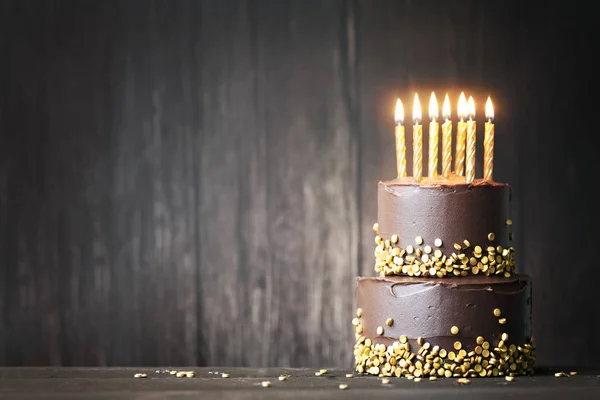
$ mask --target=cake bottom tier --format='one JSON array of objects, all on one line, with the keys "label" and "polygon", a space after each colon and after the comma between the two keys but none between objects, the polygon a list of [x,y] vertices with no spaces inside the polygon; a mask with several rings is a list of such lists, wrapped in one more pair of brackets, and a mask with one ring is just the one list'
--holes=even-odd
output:
[{"label": "cake bottom tier", "polygon": [[362,277],[357,278],[357,317],[352,321],[356,331],[356,343],[354,349],[356,372],[377,375],[414,378],[427,377],[479,377],[528,375],[532,373],[535,359],[535,347],[531,333],[531,300],[532,290],[530,277],[523,275],[514,275],[510,278],[477,276],[444,279],[395,276],[382,278]]}]

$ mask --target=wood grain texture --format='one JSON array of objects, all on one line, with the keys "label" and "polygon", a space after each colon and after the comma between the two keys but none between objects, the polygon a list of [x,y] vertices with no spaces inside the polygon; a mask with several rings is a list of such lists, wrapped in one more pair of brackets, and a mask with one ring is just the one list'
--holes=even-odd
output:
[{"label": "wood grain texture", "polygon": [[[537,7],[512,2],[378,0],[280,1],[209,0],[84,2],[72,0],[6,1],[0,4],[0,365],[112,365],[329,366],[348,367],[351,360],[354,277],[372,274],[377,181],[394,177],[393,107],[399,95],[410,111],[414,92],[427,100],[430,90],[456,98],[461,89],[473,94],[479,105],[491,94],[497,110],[495,179],[512,184],[518,268],[534,278],[534,327],[540,363],[548,365],[592,365],[600,354],[595,338],[600,334],[599,311],[594,280],[598,196],[585,187],[594,177],[594,149],[588,142],[593,134],[584,118],[597,114],[587,85],[594,65],[583,57],[591,51],[591,12],[556,1]],[[478,132],[483,135],[483,119],[478,120]]]}]

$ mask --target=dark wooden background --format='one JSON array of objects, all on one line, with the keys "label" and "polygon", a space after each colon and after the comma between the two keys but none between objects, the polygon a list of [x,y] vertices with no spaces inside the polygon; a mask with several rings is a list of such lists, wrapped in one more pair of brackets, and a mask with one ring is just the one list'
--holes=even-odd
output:
[{"label": "dark wooden background", "polygon": [[[590,85],[594,75],[592,13],[569,2],[465,1],[318,0],[244,1],[49,1],[2,0],[0,12],[0,365],[113,365],[352,366],[354,277],[373,274],[373,223],[376,217],[376,183],[394,177],[393,110],[396,96],[402,96],[410,116],[413,92],[419,92],[425,110],[430,90],[435,90],[440,102],[447,90],[455,101],[460,90],[473,94],[478,105],[490,94],[496,105],[496,180],[512,183],[518,269],[534,278],[534,324],[540,365],[595,365],[600,355],[600,306],[598,300],[598,195],[591,191],[597,168],[598,105]],[[478,175],[482,172],[480,143]]]}]

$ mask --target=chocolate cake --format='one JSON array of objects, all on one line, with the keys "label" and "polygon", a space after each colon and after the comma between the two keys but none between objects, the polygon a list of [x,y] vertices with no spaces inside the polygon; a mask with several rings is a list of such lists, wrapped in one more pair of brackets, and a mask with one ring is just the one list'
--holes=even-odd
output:
[{"label": "chocolate cake", "polygon": [[478,179],[468,184],[462,176],[432,180],[425,178],[418,183],[408,177],[378,183],[378,221],[375,225],[375,271],[379,277],[358,277],[356,291],[358,308],[354,320],[356,343],[354,349],[356,372],[372,375],[427,379],[458,377],[462,378],[527,375],[533,372],[535,348],[531,334],[532,330],[531,302],[532,286],[529,276],[516,273],[510,212],[511,188],[508,184]]}]

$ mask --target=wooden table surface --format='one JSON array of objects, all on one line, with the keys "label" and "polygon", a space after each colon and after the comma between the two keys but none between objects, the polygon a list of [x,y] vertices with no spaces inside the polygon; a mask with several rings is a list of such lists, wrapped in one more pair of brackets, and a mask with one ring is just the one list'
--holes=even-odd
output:
[{"label": "wooden table surface", "polygon": [[[391,399],[417,398],[421,399],[452,399],[483,398],[487,400],[513,398],[532,400],[537,399],[562,398],[570,400],[589,399],[600,400],[600,370],[579,370],[576,375],[561,378],[554,375],[558,371],[571,372],[567,369],[549,368],[541,370],[531,377],[518,377],[510,383],[503,378],[473,378],[468,385],[459,385],[455,378],[416,382],[403,378],[390,378],[390,384],[383,384],[381,378],[359,375],[348,378],[346,374],[352,372],[336,369],[329,370],[322,377],[315,376],[316,369],[248,368],[147,368],[11,367],[2,367],[0,371],[0,400],[21,399],[199,399],[252,399],[256,398],[273,399],[279,398],[310,399],[322,398],[333,399],[370,399],[374,398]],[[179,377],[169,374],[167,370],[195,371],[195,377]],[[147,378],[134,378],[135,373],[146,373]],[[266,388],[261,385],[262,381],[271,381],[271,386]],[[279,375],[288,375],[287,381],[278,381]],[[348,384],[347,389],[340,389],[339,384]],[[229,377],[223,378],[221,373],[228,373]]]}]

